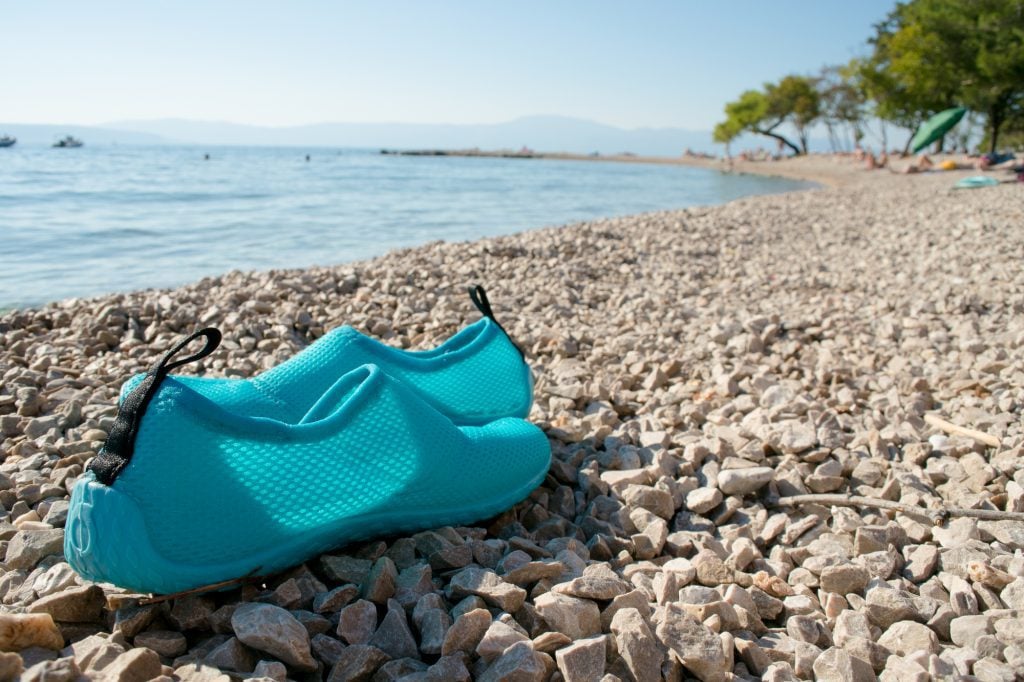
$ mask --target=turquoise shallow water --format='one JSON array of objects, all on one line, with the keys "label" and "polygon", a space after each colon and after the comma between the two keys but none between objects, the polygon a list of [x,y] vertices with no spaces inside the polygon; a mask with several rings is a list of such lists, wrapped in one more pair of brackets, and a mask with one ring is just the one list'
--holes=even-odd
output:
[{"label": "turquoise shallow water", "polygon": [[52,300],[153,287],[172,286],[235,269],[248,270],[337,264],[435,240],[467,240],[594,218],[729,201],[742,196],[793,190],[809,184],[776,178],[731,175],[680,166],[544,160],[382,156],[376,150],[216,147],[87,147],[75,150],[17,146],[0,150],[0,309],[36,305]]}]

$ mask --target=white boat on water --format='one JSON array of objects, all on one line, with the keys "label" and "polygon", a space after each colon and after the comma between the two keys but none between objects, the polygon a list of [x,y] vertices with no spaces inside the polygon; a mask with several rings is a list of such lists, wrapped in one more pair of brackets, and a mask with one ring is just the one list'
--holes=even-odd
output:
[{"label": "white boat on water", "polygon": [[4,135],[0,137],[0,148],[11,147],[17,142],[17,138],[10,136]]},{"label": "white boat on water", "polygon": [[84,143],[80,140],[68,134],[67,136],[59,140],[52,145],[55,148],[75,148],[82,147]]}]

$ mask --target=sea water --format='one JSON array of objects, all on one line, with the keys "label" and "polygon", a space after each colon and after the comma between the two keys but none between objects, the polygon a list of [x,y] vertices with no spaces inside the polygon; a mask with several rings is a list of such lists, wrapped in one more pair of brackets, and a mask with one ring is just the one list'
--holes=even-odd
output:
[{"label": "sea water", "polygon": [[0,309],[38,305],[52,300],[155,287],[169,287],[233,270],[288,268],[344,263],[435,240],[460,241],[595,218],[723,202],[747,195],[787,191],[809,186],[801,182],[660,164],[465,157],[416,157],[381,155],[378,150],[262,147],[88,146],[76,149],[18,146],[0,150]]}]

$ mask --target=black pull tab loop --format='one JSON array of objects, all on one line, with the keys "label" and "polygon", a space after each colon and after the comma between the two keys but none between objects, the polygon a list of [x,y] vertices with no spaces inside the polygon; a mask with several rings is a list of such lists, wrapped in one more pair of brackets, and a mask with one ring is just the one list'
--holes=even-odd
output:
[{"label": "black pull tab loop", "polygon": [[481,313],[496,323],[497,322],[485,290],[480,284],[469,288],[469,294],[473,303]]},{"label": "black pull tab loop", "polygon": [[[222,339],[222,334],[218,329],[210,327],[201,330],[191,335],[167,352],[159,363],[150,371],[162,372],[164,376],[171,371],[186,364],[198,361],[208,356],[216,350]],[[192,355],[169,364],[168,361],[197,339],[206,336],[207,342],[203,349]]]},{"label": "black pull tab loop", "polygon": [[480,284],[468,288],[469,295],[472,301],[477,308],[483,315],[491,320],[503,333],[516,349],[525,363],[525,354],[523,350],[496,318],[494,314],[485,290]]},{"label": "black pull tab loop", "polygon": [[[119,474],[128,464],[133,456],[136,437],[145,412],[163,380],[171,370],[207,357],[220,345],[222,333],[217,328],[205,328],[189,336],[165,354],[162,359],[153,365],[145,377],[124,399],[103,447],[88,467],[100,482],[110,486]],[[199,351],[187,357],[171,362],[174,357],[194,341],[202,337],[206,337],[206,345]]]}]

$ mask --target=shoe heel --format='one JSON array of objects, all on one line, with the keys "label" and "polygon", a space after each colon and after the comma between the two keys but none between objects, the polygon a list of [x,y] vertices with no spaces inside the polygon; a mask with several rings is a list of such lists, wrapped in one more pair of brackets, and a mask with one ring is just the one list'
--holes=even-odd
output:
[{"label": "shoe heel", "polygon": [[140,577],[144,572],[141,567],[145,565],[146,555],[155,554],[146,535],[141,512],[130,498],[109,486],[97,482],[90,471],[73,488],[65,530],[64,552],[66,560],[83,577],[96,582],[109,582],[124,586],[144,584]]}]

